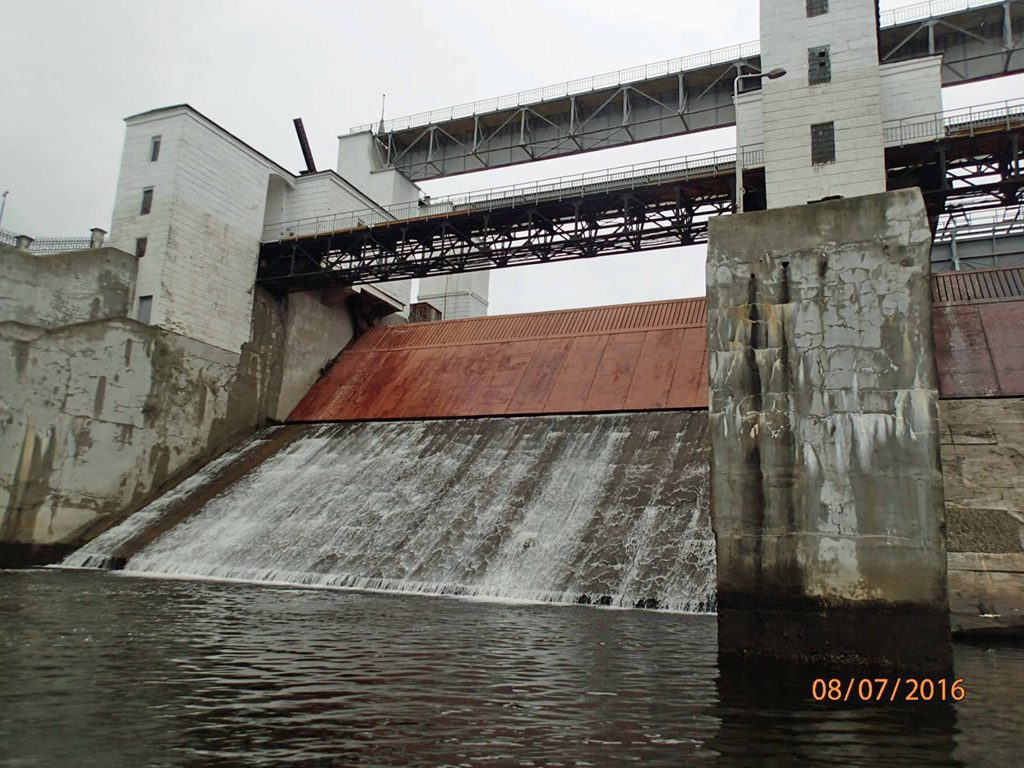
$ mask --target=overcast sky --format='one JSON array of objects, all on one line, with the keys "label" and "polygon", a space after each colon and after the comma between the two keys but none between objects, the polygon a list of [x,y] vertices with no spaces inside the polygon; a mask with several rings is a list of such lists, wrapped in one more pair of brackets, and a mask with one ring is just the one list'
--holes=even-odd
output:
[{"label": "overcast sky", "polygon": [[[91,226],[109,227],[126,115],[185,101],[294,172],[304,166],[290,120],[302,116],[319,168],[336,166],[336,137],[353,126],[378,120],[382,93],[387,93],[386,117],[397,117],[757,39],[757,0],[710,2],[703,0],[387,0],[294,0],[290,2],[243,0],[5,0],[0,15],[3,94],[0,110],[0,191],[10,190],[2,227],[36,236],[86,235]],[[703,294],[703,247],[698,247],[493,272],[491,283],[491,314],[658,299]],[[424,183],[427,193],[438,195],[733,146],[732,129]],[[1024,91],[1020,76],[944,91],[946,108],[1012,97]],[[908,3],[882,0],[883,10]]]}]

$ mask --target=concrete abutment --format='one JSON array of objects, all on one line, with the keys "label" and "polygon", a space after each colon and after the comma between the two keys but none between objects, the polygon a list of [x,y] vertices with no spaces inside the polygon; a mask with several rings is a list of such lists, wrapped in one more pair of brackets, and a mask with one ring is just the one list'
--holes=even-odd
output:
[{"label": "concrete abutment", "polygon": [[920,192],[909,190],[713,219],[707,267],[712,521],[717,543],[720,653],[725,657],[897,667],[941,668],[950,658],[942,479],[939,461],[938,399],[929,284],[930,233]]}]

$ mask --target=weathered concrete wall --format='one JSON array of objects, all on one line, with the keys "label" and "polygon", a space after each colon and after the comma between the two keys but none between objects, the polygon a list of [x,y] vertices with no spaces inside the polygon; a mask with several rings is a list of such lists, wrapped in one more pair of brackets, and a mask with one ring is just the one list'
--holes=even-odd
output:
[{"label": "weathered concrete wall", "polygon": [[256,291],[251,338],[237,354],[125,318],[98,320],[49,329],[11,322],[0,323],[0,520],[0,565],[52,561],[141,505],[163,487],[200,466],[263,423],[278,405],[284,325],[281,306],[261,290]]},{"label": "weathered concrete wall", "polygon": [[907,190],[800,207],[713,219],[707,269],[712,467],[712,519],[718,545],[719,641],[723,655],[933,666],[949,659],[942,483],[938,459],[937,388],[932,341],[929,272],[930,233],[919,191]]},{"label": "weathered concrete wall", "polygon": [[17,322],[47,328],[128,315],[131,307],[137,260],[130,254],[111,248],[105,248],[46,256],[33,255],[5,245],[0,245],[0,322]]},{"label": "weathered concrete wall", "polygon": [[954,632],[997,635],[1024,632],[1024,398],[946,400],[941,403],[941,451],[944,479],[951,618]]},{"label": "weathered concrete wall", "polygon": [[333,296],[327,290],[289,294],[285,299],[285,337],[279,402],[275,410],[275,418],[285,420],[343,348],[353,339],[354,331],[351,316],[342,296]]}]

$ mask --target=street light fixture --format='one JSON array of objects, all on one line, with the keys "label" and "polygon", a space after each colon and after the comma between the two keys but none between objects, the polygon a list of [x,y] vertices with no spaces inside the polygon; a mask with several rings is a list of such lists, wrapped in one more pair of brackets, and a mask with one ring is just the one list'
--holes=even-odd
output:
[{"label": "street light fixture", "polygon": [[[737,139],[735,179],[736,187],[736,213],[744,213],[743,194],[743,149],[740,143],[738,133],[738,113],[737,116]],[[746,79],[761,79],[765,78],[773,80],[783,77],[787,73],[784,68],[778,67],[766,72],[740,74],[734,80],[733,96],[734,108],[738,99],[740,81]]]}]

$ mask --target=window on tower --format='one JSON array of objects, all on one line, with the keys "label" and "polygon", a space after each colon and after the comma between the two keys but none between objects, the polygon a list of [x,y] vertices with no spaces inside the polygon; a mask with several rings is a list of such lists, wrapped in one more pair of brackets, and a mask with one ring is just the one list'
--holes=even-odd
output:
[{"label": "window on tower", "polygon": [[816,165],[834,162],[836,158],[834,122],[811,124],[811,146],[812,164]]},{"label": "window on tower", "polygon": [[806,11],[807,17],[812,17],[822,15],[828,13],[829,9],[829,5],[828,0],[806,0]]},{"label": "window on tower", "polygon": [[808,80],[810,85],[830,82],[831,78],[830,55],[829,46],[821,46],[808,49],[808,63],[809,69]]},{"label": "window on tower", "polygon": [[145,215],[151,213],[153,198],[153,188],[147,188],[143,190],[142,201],[140,212],[140,215]]}]

